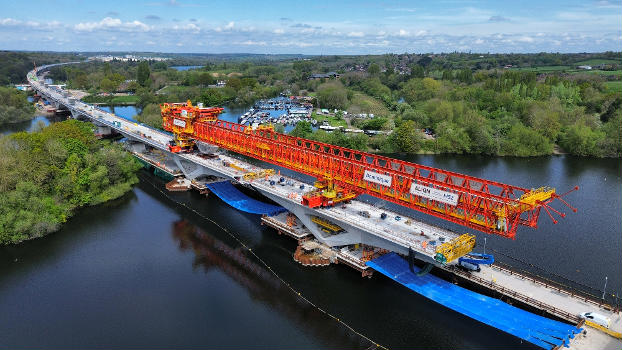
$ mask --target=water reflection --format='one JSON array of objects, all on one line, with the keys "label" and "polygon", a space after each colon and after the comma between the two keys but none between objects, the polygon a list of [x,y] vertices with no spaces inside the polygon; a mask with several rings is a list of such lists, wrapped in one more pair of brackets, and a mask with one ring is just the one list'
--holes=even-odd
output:
[{"label": "water reflection", "polygon": [[173,223],[172,235],[178,243],[181,250],[185,251],[190,250],[194,252],[195,256],[193,263],[194,269],[201,268],[206,272],[214,268],[219,269],[241,286],[245,288],[253,299],[270,306],[270,308],[287,317],[329,347],[351,348],[374,348],[373,344],[358,336],[339,323],[332,319],[298,296],[281,281],[264,267],[248,257],[242,247],[234,248],[203,231],[186,220],[180,220]]},{"label": "water reflection", "polygon": [[67,116],[49,116],[39,115],[30,120],[26,121],[17,123],[12,123],[0,125],[0,135],[7,135],[22,131],[30,132],[37,131],[39,128],[50,125],[48,124],[68,119]]}]

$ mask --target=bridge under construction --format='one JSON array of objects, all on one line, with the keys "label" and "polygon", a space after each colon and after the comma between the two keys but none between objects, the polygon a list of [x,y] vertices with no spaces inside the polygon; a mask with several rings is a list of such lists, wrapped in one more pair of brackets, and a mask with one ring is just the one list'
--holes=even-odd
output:
[{"label": "bridge under construction", "polygon": [[[578,349],[619,347],[622,324],[618,310],[602,302],[547,283],[543,283],[484,260],[474,269],[465,270],[460,261],[476,261],[474,234],[454,232],[362,200],[365,196],[423,213],[472,229],[513,239],[520,225],[535,228],[542,210],[553,219],[566,215],[551,205],[557,201],[575,211],[554,188],[528,189],[277,133],[269,127],[254,128],[219,120],[221,108],[181,103],[166,103],[161,106],[165,132],[117,116],[75,99],[62,89],[46,85],[37,75],[53,65],[47,65],[29,72],[27,77],[32,88],[57,107],[69,110],[73,118],[92,121],[98,135],[122,134],[126,140],[127,149],[143,162],[200,191],[213,193],[240,210],[263,215],[261,222],[300,241],[299,262],[310,265],[342,263],[357,269],[366,277],[377,271],[405,286],[449,308],[546,349],[568,346]],[[474,285],[490,294],[504,297],[529,310],[537,310],[568,324],[538,316],[497,300],[486,300],[443,280],[427,275],[432,267]],[[589,323],[588,333],[578,313],[594,310],[610,318],[609,328],[601,329]],[[274,204],[248,198],[238,187],[248,188],[271,200]],[[481,301],[467,306],[455,302],[466,295]],[[479,312],[494,309],[506,312]],[[413,264],[424,264],[422,271]]]}]

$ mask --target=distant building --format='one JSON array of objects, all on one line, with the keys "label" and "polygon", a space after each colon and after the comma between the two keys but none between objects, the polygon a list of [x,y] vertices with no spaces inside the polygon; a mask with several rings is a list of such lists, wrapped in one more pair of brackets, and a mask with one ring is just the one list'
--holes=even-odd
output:
[{"label": "distant building", "polygon": [[576,67],[579,69],[587,70],[591,70],[592,68],[591,66],[587,65],[583,65]]},{"label": "distant building", "polygon": [[334,78],[337,79],[340,77],[340,74],[336,72],[327,72],[329,73],[321,74],[312,74],[309,78],[309,80],[326,79]]}]

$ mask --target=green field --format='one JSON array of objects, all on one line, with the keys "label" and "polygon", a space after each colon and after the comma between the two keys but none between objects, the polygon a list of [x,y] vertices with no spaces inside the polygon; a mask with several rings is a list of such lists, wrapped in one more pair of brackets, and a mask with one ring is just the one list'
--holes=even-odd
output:
[{"label": "green field", "polygon": [[347,123],[344,119],[338,118],[333,115],[328,115],[316,114],[314,111],[312,114],[312,118],[318,120],[319,122],[326,121],[330,124],[330,126],[336,127],[340,126],[347,127]]},{"label": "green field", "polygon": [[140,100],[139,96],[133,95],[128,95],[124,96],[116,96],[112,98],[111,103],[114,104],[125,104],[136,103]]},{"label": "green field", "polygon": [[548,66],[532,67],[528,67],[512,68],[512,70],[521,71],[531,71],[539,73],[553,72],[558,71],[569,70],[574,69],[570,66],[566,66],[562,65],[563,66]]},{"label": "green field", "polygon": [[588,74],[594,74],[606,76],[622,76],[622,70],[611,71],[599,70],[591,70],[577,69],[572,66],[543,66],[539,67],[532,67],[512,68],[512,70],[519,71],[525,71],[530,72],[543,73],[562,72],[572,74],[581,74],[579,73]]},{"label": "green field", "polygon": [[348,113],[352,114],[367,113],[372,113],[378,116],[388,116],[390,113],[386,106],[379,100],[371,96],[359,92],[355,92],[351,100],[351,105],[347,108]]},{"label": "green field", "polygon": [[575,63],[575,65],[591,65],[610,64],[622,64],[622,61],[620,61],[609,59],[591,59],[587,60]]},{"label": "green field", "polygon": [[622,81],[610,81],[604,83],[608,90],[613,92],[622,93]]},{"label": "green field", "polygon": [[611,71],[597,70],[587,70],[589,71],[583,70],[577,70],[572,72],[580,72],[584,73],[601,75],[606,76],[611,76],[609,75],[618,76],[622,76],[622,70]]}]

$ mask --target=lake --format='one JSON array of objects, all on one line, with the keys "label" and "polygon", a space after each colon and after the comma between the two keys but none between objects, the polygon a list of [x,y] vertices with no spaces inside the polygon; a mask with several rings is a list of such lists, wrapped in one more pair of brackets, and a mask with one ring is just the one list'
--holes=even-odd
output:
[{"label": "lake", "polygon": [[204,66],[195,66],[191,65],[189,66],[171,66],[170,68],[176,69],[176,70],[180,71],[184,71],[189,70],[202,68]]}]

